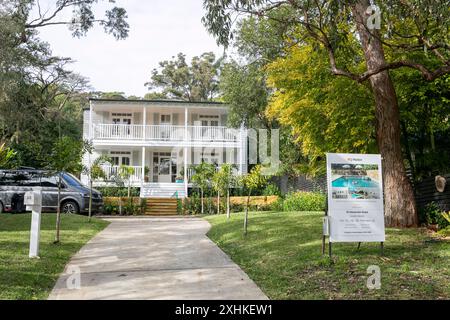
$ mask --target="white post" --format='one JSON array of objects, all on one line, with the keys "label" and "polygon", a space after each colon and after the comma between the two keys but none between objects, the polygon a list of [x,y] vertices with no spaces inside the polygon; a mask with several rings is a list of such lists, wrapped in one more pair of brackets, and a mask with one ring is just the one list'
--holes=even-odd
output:
[{"label": "white post", "polygon": [[240,174],[243,174],[244,162],[245,157],[244,156],[245,148],[244,129],[243,124],[240,129],[240,139],[239,158],[239,166]]},{"label": "white post", "polygon": [[26,192],[24,202],[28,210],[32,209],[32,219],[31,224],[30,239],[29,258],[39,258],[39,253],[40,231],[41,223],[42,201],[42,190],[40,187],[36,187],[30,192]]},{"label": "white post", "polygon": [[188,195],[188,169],[187,165],[188,161],[188,148],[186,147],[185,146],[183,151],[184,159],[184,181],[185,193],[185,197],[189,196]]},{"label": "white post", "polygon": [[185,145],[183,152],[184,158],[184,181],[185,193],[185,197],[189,196],[188,195],[188,150],[187,146],[189,137],[188,134],[188,109],[189,108],[185,107],[185,137],[184,141]]},{"label": "white post", "polygon": [[143,136],[143,140],[147,139],[146,138],[146,133],[147,117],[146,108],[144,105],[143,110],[143,130],[142,132]]},{"label": "white post", "polygon": [[145,158],[146,148],[144,147],[142,147],[142,165],[141,182],[141,187],[142,187],[145,181],[145,164],[146,156]]},{"label": "white post", "polygon": [[93,126],[93,108],[92,101],[89,102],[90,106],[90,115],[89,124],[89,137],[91,141],[94,137]]}]

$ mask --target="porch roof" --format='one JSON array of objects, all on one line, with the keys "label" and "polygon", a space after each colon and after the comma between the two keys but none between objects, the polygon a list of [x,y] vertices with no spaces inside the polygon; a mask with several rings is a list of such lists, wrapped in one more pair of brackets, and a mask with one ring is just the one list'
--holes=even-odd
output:
[{"label": "porch roof", "polygon": [[[209,108],[211,107],[223,109],[228,109],[228,105],[221,102],[214,102],[210,101],[204,102],[194,102],[178,100],[144,100],[128,99],[124,100],[120,99],[109,99],[89,98],[89,101],[97,104],[109,104],[136,105],[140,105],[144,107],[158,106],[173,107],[181,107],[196,108],[203,107]],[[86,106],[83,110],[89,110],[91,106]]]}]

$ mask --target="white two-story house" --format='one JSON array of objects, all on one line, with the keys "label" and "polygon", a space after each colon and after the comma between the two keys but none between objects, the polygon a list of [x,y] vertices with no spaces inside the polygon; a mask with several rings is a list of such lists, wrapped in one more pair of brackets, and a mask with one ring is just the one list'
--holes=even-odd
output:
[{"label": "white two-story house", "polygon": [[[217,167],[224,163],[235,163],[236,173],[247,173],[247,134],[244,128],[236,129],[227,127],[228,105],[212,102],[193,102],[157,100],[134,100],[90,99],[89,107],[84,110],[84,139],[92,141],[95,151],[91,154],[85,154],[83,161],[85,165],[90,165],[99,155],[108,155],[112,160],[112,164],[104,167],[108,179],[94,182],[95,186],[113,186],[120,165],[133,167],[132,186],[141,188],[141,197],[171,197],[175,193],[180,197],[186,197],[191,184],[192,166],[203,162],[215,163]],[[87,176],[82,176],[83,183],[89,182]]]}]

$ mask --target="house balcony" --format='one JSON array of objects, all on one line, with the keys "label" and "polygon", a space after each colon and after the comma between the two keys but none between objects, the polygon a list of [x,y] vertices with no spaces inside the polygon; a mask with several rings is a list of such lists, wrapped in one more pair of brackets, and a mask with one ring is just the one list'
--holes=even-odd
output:
[{"label": "house balcony", "polygon": [[242,141],[242,130],[219,126],[210,127],[198,126],[157,125],[134,125],[112,124],[93,124],[93,135],[92,139],[95,141],[110,141],[123,142],[128,141],[151,142],[192,142],[190,143],[206,142],[237,143]]}]

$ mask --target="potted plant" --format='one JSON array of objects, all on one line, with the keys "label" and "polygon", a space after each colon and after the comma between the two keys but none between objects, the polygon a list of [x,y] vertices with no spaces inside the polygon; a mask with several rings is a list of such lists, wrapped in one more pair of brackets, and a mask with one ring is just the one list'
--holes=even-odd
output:
[{"label": "potted plant", "polygon": [[176,180],[176,183],[183,183],[184,182],[184,178],[180,176],[177,176],[175,180]]},{"label": "potted plant", "polygon": [[144,169],[144,182],[148,183],[149,181],[149,176],[150,168],[147,166],[145,166]]},{"label": "potted plant", "polygon": [[183,183],[184,181],[184,167],[182,167],[180,171],[175,180],[176,180],[176,183]]}]

